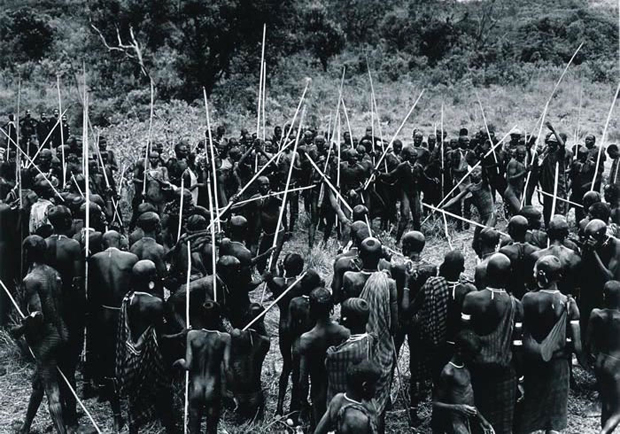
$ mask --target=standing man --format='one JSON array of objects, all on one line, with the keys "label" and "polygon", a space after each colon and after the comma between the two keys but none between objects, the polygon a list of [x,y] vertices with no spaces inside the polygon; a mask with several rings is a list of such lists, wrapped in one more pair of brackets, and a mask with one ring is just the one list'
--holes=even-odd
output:
[{"label": "standing man", "polygon": [[[555,200],[555,213],[564,215],[566,212],[566,202],[558,199],[566,199],[567,186],[566,179],[566,172],[565,143],[561,136],[554,128],[550,122],[546,122],[546,126],[550,131],[546,137],[546,147],[543,151],[539,171],[539,182],[542,190],[549,194],[544,196],[543,201],[543,214],[546,227],[550,222],[556,187],[557,181],[557,200]],[[556,180],[556,172],[558,177]]]},{"label": "standing man", "polygon": [[471,369],[476,407],[488,419],[497,434],[512,434],[513,420],[516,401],[517,379],[512,358],[512,335],[516,324],[521,321],[522,311],[520,302],[506,292],[506,288],[510,275],[510,261],[505,255],[498,253],[493,256],[487,265],[487,285],[485,289],[467,294],[463,303],[462,318],[464,325],[471,328],[479,337],[482,345],[480,353]]}]

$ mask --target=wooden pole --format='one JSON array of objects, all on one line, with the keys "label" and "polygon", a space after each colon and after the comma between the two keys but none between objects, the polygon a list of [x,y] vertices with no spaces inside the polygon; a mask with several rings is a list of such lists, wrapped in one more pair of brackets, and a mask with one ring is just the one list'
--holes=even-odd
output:
[{"label": "wooden pole", "polygon": [[308,154],[308,160],[316,171],[323,179],[334,193],[339,201],[342,201],[346,208],[351,212],[353,211],[351,207],[341,195],[338,191],[329,180],[327,176],[322,172],[318,166]]},{"label": "wooden pole", "polygon": [[[215,225],[210,225],[211,233],[212,259],[213,288],[213,301],[217,303],[217,288],[216,259],[216,242]],[[209,203],[209,208],[210,218],[213,222],[215,214],[213,208],[214,202],[212,196],[212,186],[210,182],[209,178],[207,178],[207,187]]]},{"label": "wooden pole", "polygon": [[[241,205],[259,200],[281,195],[285,193],[285,191],[278,192],[273,192],[266,195],[255,197],[250,198],[242,201],[236,202],[235,206],[236,205]],[[302,187],[293,188],[286,191],[290,193],[312,189],[316,187],[317,186],[313,185]]]},{"label": "wooden pole", "polygon": [[[54,126],[48,133],[48,134],[41,144],[40,142],[36,152],[32,158],[31,157],[32,161],[36,161],[36,159],[43,148],[50,138],[54,130],[59,124],[62,117],[66,112],[67,111],[63,112]],[[27,168],[31,166],[30,162],[26,167]]]},{"label": "wooden pole", "polygon": [[[272,249],[276,249],[278,243],[278,239],[280,228],[283,224],[283,219],[286,208],[289,187],[294,168],[298,145],[306,110],[304,105],[300,119],[300,126],[297,131],[295,142],[288,171],[284,194],[280,208],[279,215],[272,245]],[[268,270],[271,270],[273,264],[274,254],[273,250],[269,259],[269,266]],[[261,305],[262,305],[264,298],[266,288],[265,284],[261,298]]]},{"label": "wooden pole", "polygon": [[[212,170],[213,184],[214,202],[216,210],[219,210],[218,186],[217,179],[216,161],[215,158],[211,127],[207,94],[206,95],[206,90],[203,86],[203,91],[205,106],[206,118],[208,135],[210,152]],[[217,231],[220,232],[221,228],[219,218],[216,223],[217,225]]]},{"label": "wooden pole", "polygon": [[184,197],[184,174],[181,175],[180,200],[179,219],[177,235],[177,243],[180,239],[182,230],[183,215]]},{"label": "wooden pole", "polygon": [[[191,266],[191,245],[189,239],[187,242],[187,254],[188,258],[187,263],[186,294],[185,314],[186,324],[186,329],[190,329],[191,326],[190,321],[190,288]],[[184,414],[184,433],[187,434],[188,428],[189,402],[189,370],[186,370],[185,377],[185,391]]]},{"label": "wooden pole", "polygon": [[146,197],[147,177],[147,173],[149,169],[149,156],[151,148],[152,128],[154,112],[154,84],[152,78],[150,80],[150,114],[148,135],[146,148],[145,152],[144,169],[144,173],[142,197],[143,202],[145,201]]},{"label": "wooden pole", "polygon": [[247,331],[250,327],[260,319],[275,305],[298,283],[304,278],[307,272],[303,272],[292,284],[265,309],[258,315],[247,324],[243,329],[243,331]]},{"label": "wooden pole", "polygon": [[266,102],[266,73],[267,75],[266,66],[266,62],[263,62],[263,82],[262,105],[262,129],[263,131],[262,138],[264,142],[266,139],[266,113],[265,115],[266,109],[265,110]]},{"label": "wooden pole", "polygon": [[441,121],[440,132],[441,138],[440,147],[441,167],[442,171],[441,188],[441,195],[443,200],[445,189],[445,165],[444,142],[444,105],[442,101],[441,108],[441,118],[440,123]]},{"label": "wooden pole", "polygon": [[[305,98],[308,89],[312,79],[307,78],[305,87],[297,107],[290,126],[282,142],[282,146],[280,150],[287,146],[287,143],[292,129],[294,128],[297,117]],[[278,157],[276,161],[278,164],[281,153],[278,153]]]},{"label": "wooden pole", "polygon": [[60,127],[61,149],[62,165],[63,174],[62,185],[64,189],[66,183],[67,169],[65,153],[64,144],[64,128],[62,122],[62,117],[61,113],[63,113],[62,108],[62,104],[60,86],[60,75],[57,75],[57,89],[58,97],[59,115],[58,124]]},{"label": "wooden pole", "polygon": [[[481,100],[477,91],[475,91],[477,99],[481,112],[485,128],[485,130],[487,134],[489,142],[493,145],[492,140],[492,139],[486,118],[483,106]],[[494,160],[495,161],[497,174],[499,175],[499,165],[497,156],[494,148],[492,148]]]},{"label": "wooden pole", "polygon": [[[463,217],[452,213],[440,208],[435,207],[422,202],[423,206],[428,208],[434,212],[439,212],[443,214],[460,220],[482,228],[495,228],[490,226],[486,226],[478,222]],[[508,236],[505,232],[497,231],[500,235]]]},{"label": "wooden pole", "polygon": [[559,162],[556,162],[555,169],[555,178],[553,196],[552,201],[551,216],[552,219],[555,214],[557,199],[557,195],[559,176]]}]

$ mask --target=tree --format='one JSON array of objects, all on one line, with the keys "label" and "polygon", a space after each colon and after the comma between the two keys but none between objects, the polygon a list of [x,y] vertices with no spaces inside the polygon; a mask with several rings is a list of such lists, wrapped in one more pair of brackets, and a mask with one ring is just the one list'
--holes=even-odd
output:
[{"label": "tree", "polygon": [[344,33],[339,24],[328,17],[328,12],[325,6],[321,3],[315,2],[310,5],[304,10],[302,26],[304,38],[304,45],[320,62],[324,70],[327,71],[328,60],[332,57],[340,53],[344,47],[345,42]]},{"label": "tree", "polygon": [[23,8],[0,15],[0,40],[2,43],[2,60],[3,66],[12,66],[16,63],[41,60],[48,53],[54,41],[54,32],[49,23],[50,17],[44,14],[40,14],[35,10],[24,6]]}]

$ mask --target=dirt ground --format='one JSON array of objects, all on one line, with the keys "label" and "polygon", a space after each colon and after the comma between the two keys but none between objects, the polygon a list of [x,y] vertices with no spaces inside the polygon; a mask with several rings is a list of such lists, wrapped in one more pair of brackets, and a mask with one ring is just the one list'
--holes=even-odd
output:
[{"label": "dirt ground", "polygon": [[[30,384],[34,365],[21,355],[19,348],[4,330],[0,335],[0,434],[17,432],[26,411],[30,389]],[[271,338],[271,347],[264,364],[262,378],[267,401],[267,409],[265,419],[262,423],[254,425],[237,425],[231,408],[225,410],[220,425],[220,432],[233,434],[242,433],[286,433],[294,431],[286,426],[284,419],[274,417],[278,380],[281,367],[281,358],[278,348],[278,311],[277,307],[268,312],[265,323]],[[582,434],[598,432],[599,420],[593,411],[597,401],[593,376],[576,366],[573,370],[576,381],[569,398],[569,413],[567,433]],[[409,349],[404,344],[400,357],[398,370],[392,396],[395,402],[387,417],[387,433],[430,433],[430,405],[428,401],[422,406],[422,415],[428,421],[416,430],[410,428],[403,398],[407,391]],[[328,286],[331,282],[333,257],[337,254],[337,241],[333,239],[325,245],[317,245],[307,255],[307,219],[302,215],[294,238],[285,245],[285,250],[303,253],[307,264],[320,272]],[[427,234],[426,260],[439,264],[448,245],[441,219],[430,219],[424,229]],[[453,223],[449,223],[449,232],[453,248],[464,252],[466,259],[466,274],[472,275],[476,258],[470,246],[473,231],[455,232]],[[107,403],[91,399],[83,402],[86,407],[103,433],[113,433],[111,411]],[[32,427],[32,433],[44,433],[53,431],[45,399]],[[175,381],[175,412],[178,423],[182,425],[183,413],[183,379],[179,376]],[[80,432],[94,432],[87,416],[82,412]],[[164,433],[158,422],[140,432],[149,434]],[[391,234],[376,233],[388,246],[396,248]],[[501,204],[498,204],[499,220],[498,228],[505,231],[506,221],[502,216]],[[260,298],[262,287],[258,287],[252,296],[257,302]],[[122,432],[127,432],[126,426]]]}]

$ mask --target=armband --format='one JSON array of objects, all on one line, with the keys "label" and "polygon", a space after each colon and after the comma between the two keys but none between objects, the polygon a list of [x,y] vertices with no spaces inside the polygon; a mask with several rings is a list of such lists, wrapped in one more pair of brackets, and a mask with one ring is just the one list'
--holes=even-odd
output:
[{"label": "armband", "polygon": [[571,320],[570,323],[572,325],[579,325],[580,323],[580,321],[578,320]]},{"label": "armband", "polygon": [[522,340],[518,339],[520,340],[515,340],[513,341],[513,345],[519,347],[517,346],[522,346],[523,344]]},{"label": "armband", "polygon": [[410,290],[410,288],[406,287],[402,290],[409,292]]},{"label": "armband", "polygon": [[471,319],[471,315],[462,313],[461,315],[461,319],[467,321],[469,321]]},{"label": "armband", "polygon": [[515,328],[522,328],[522,322],[516,322],[515,324]]}]

